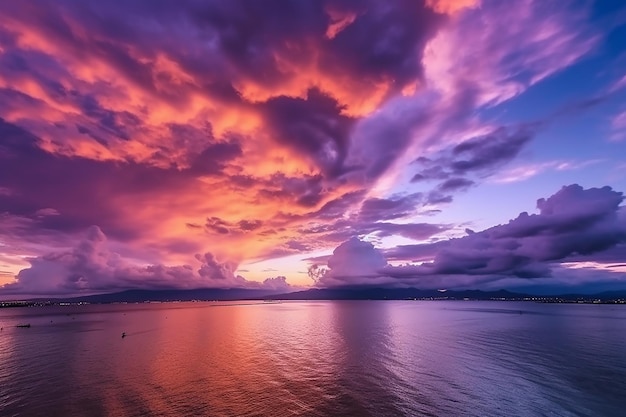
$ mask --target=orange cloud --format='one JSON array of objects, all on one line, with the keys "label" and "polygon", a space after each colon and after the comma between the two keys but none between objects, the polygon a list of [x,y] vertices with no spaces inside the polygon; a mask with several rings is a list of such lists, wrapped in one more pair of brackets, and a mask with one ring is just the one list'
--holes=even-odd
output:
[{"label": "orange cloud", "polygon": [[330,8],[326,10],[326,11],[330,17],[331,21],[326,31],[326,38],[333,39],[339,33],[351,24],[353,23],[357,16],[357,14],[352,12],[344,12],[336,10]]},{"label": "orange cloud", "polygon": [[426,2],[427,6],[431,8],[438,13],[452,15],[467,8],[472,8],[476,7],[480,5],[480,0],[427,0]]}]

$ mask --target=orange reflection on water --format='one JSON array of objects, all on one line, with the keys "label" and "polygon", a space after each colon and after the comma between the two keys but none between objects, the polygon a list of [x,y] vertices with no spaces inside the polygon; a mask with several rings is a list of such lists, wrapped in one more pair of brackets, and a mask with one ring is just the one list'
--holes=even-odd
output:
[{"label": "orange reflection on water", "polygon": [[[79,360],[82,368],[73,370],[83,385],[101,384],[99,391],[108,414],[119,414],[133,410],[139,413],[160,414],[185,413],[184,407],[178,409],[176,404],[183,404],[211,415],[291,415],[314,408],[312,404],[325,401],[321,393],[311,392],[311,381],[326,378],[332,379],[338,374],[337,363],[331,359],[344,350],[337,335],[332,333],[329,322],[334,319],[327,309],[309,308],[287,304],[237,302],[233,303],[198,303],[196,307],[187,303],[180,304],[181,308],[146,305],[116,314],[116,329],[110,329],[95,339],[91,336],[77,346],[75,350],[108,357],[108,362]],[[306,392],[307,404],[301,399]],[[121,339],[122,330],[128,335]],[[320,322],[329,324],[320,327]]]}]

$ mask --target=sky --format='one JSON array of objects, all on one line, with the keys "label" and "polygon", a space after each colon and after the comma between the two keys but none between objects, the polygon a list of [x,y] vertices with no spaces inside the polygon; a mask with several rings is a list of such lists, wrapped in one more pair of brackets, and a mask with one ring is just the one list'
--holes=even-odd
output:
[{"label": "sky", "polygon": [[137,288],[261,288],[287,291],[309,287],[366,286],[459,289],[467,288],[520,290],[536,292],[626,290],[626,4],[621,0],[400,0],[392,2],[368,0],[203,0],[53,1],[0,2],[0,297],[85,294]]}]

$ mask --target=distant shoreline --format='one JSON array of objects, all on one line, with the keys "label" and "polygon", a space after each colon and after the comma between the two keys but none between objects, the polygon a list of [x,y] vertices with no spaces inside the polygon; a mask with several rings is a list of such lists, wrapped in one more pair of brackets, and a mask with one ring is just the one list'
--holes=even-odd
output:
[{"label": "distant shoreline", "polygon": [[[403,298],[391,299],[387,298],[373,299],[351,298],[334,298],[330,299],[306,298],[293,298],[284,300],[279,298],[272,299],[273,304],[283,302],[314,301],[478,301],[491,302],[495,301],[504,302],[527,302],[549,304],[581,304],[626,305],[626,298],[606,299],[602,299],[593,297],[572,299],[560,297],[540,296],[535,297],[515,298],[473,298],[441,297]],[[212,300],[173,300],[115,301],[104,302],[66,301],[31,301],[27,300],[23,301],[18,300],[4,301],[0,301],[0,308],[41,307],[95,305],[144,304],[194,302],[200,302],[204,303],[217,302],[256,301],[262,302],[266,299],[234,299]]]}]

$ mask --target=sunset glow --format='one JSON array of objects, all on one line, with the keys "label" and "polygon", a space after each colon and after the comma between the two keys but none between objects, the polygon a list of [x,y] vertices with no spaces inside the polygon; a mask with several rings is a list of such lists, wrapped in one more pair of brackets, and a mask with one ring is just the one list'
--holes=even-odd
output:
[{"label": "sunset glow", "polygon": [[[0,296],[99,293],[135,288],[269,288],[289,290],[311,286],[375,285],[426,288],[510,288],[549,284],[590,289],[598,282],[626,288],[626,213],[622,194],[626,189],[626,34],[623,2],[575,0],[527,0],[277,1],[44,1],[0,2]],[[312,280],[310,270],[322,271]]]}]

